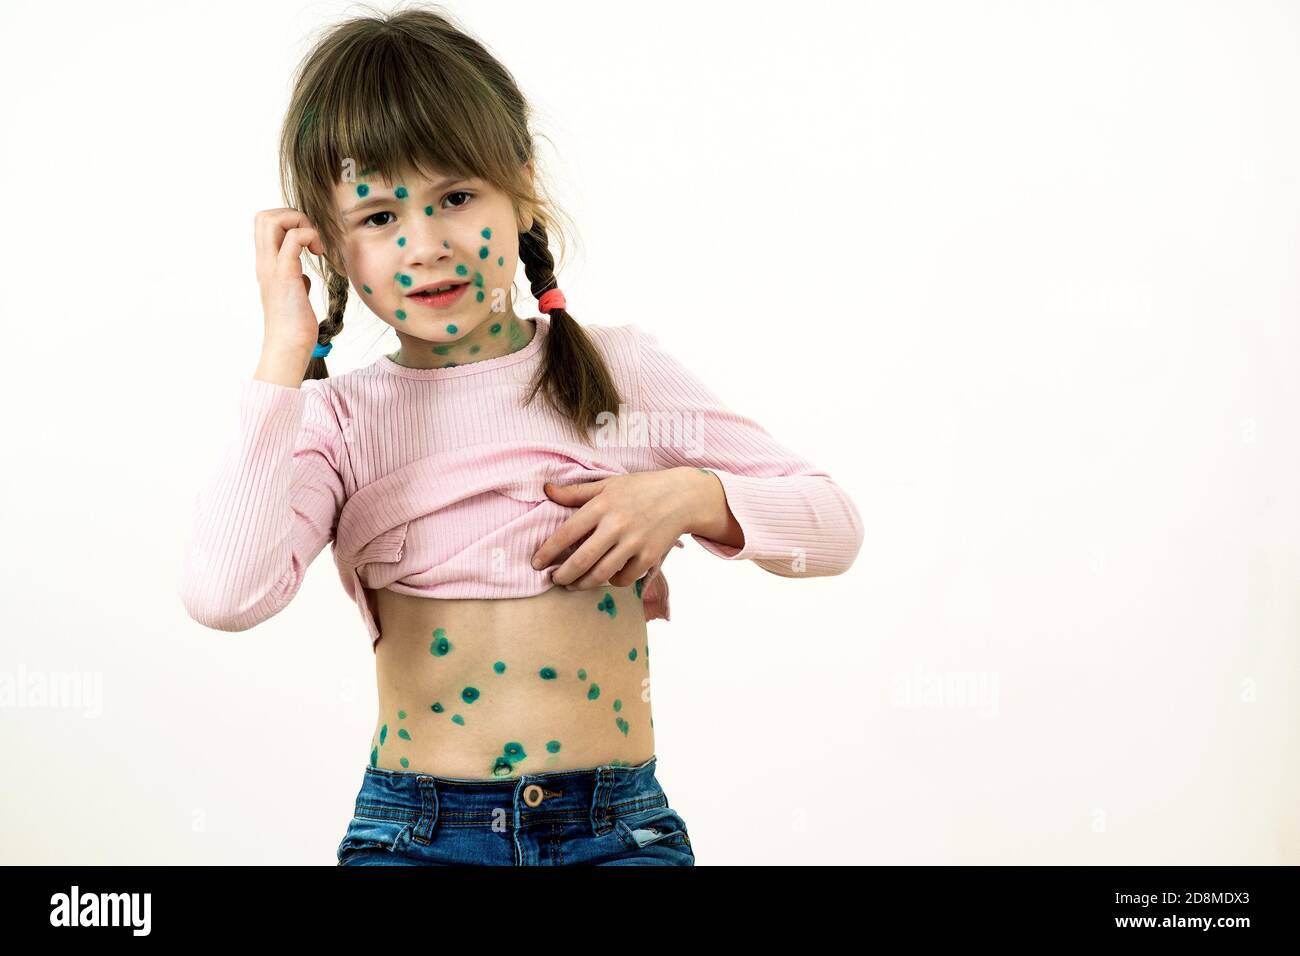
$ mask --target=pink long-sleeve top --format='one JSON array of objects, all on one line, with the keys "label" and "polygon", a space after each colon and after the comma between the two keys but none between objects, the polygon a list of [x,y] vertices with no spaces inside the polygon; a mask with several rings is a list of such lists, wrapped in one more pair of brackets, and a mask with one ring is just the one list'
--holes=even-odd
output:
[{"label": "pink long-sleeve top", "polygon": [[[543,484],[564,485],[689,464],[717,474],[745,542],[737,549],[691,534],[700,545],[724,560],[749,559],[773,574],[790,577],[834,575],[847,570],[860,550],[864,531],[856,507],[830,477],[776,442],[758,423],[732,411],[638,326],[583,326],[604,356],[625,407],[616,422],[594,426],[587,446],[538,394],[527,407],[522,403],[541,360],[551,321],[542,315],[530,344],[506,356],[448,368],[408,369],[383,356],[369,366],[293,388],[250,378],[241,386],[238,429],[209,481],[196,497],[179,589],[191,618],[220,631],[245,631],[282,610],[296,594],[312,561],[329,541],[344,590],[357,604],[374,648],[381,635],[371,590],[383,588],[429,598],[517,598],[550,590],[551,575],[577,547],[572,545],[540,571],[530,565],[536,550],[577,510],[548,499]],[[670,619],[667,581],[659,562],[641,580],[645,620]]]}]

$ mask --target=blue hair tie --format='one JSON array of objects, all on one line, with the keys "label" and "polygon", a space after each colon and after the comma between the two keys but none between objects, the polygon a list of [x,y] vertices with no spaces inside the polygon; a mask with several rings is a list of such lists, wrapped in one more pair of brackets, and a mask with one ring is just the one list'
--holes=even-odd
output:
[{"label": "blue hair tie", "polygon": [[332,343],[328,343],[324,345],[317,344],[312,353],[312,358],[323,358],[327,356],[332,347]]}]

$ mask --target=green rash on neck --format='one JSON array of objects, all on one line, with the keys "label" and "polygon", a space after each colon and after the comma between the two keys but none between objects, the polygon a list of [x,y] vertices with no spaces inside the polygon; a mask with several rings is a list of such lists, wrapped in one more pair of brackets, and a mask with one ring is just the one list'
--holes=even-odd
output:
[{"label": "green rash on neck", "polygon": [[552,680],[556,678],[557,674],[554,668],[548,666],[540,669],[539,674],[540,677],[545,680]]},{"label": "green rash on neck", "polygon": [[551,753],[558,753],[562,747],[558,740],[551,740],[546,743],[546,749]]},{"label": "green rash on neck", "polygon": [[506,668],[506,666],[504,662],[498,660],[494,663],[493,668],[496,673],[500,674],[504,672]]},{"label": "green rash on neck", "polygon": [[480,346],[476,345],[472,345],[469,350],[470,354],[477,354],[480,350]]},{"label": "green rash on neck", "polygon": [[407,713],[403,710],[398,710],[398,719],[406,719]]},{"label": "green rash on neck", "polygon": [[590,684],[587,694],[587,698],[590,700],[595,700],[599,698],[600,694],[600,687],[594,682]]},{"label": "green rash on neck", "polygon": [[373,290],[367,285],[363,284],[362,289],[367,294],[373,294]]},{"label": "green rash on neck", "polygon": [[502,327],[500,323],[493,323],[489,329],[489,333],[494,336],[498,335],[500,332]]},{"label": "green rash on neck", "polygon": [[430,647],[430,653],[436,656],[444,656],[452,650],[453,646],[446,636],[444,628],[437,628],[434,632],[434,639]]},{"label": "green rash on neck", "polygon": [[499,256],[497,262],[497,263],[500,267],[504,265],[504,258],[503,256]]},{"label": "green rash on neck", "polygon": [[615,712],[621,711],[622,704],[621,699],[615,699],[612,705]]},{"label": "green rash on neck", "polygon": [[606,592],[601,602],[596,605],[597,610],[602,611],[608,614],[610,618],[615,618],[617,611],[614,600],[610,594]]},{"label": "green rash on neck", "polygon": [[634,591],[635,595],[638,599],[642,598],[644,583],[644,578],[638,579],[634,582]]},{"label": "green rash on neck", "polygon": [[441,355],[445,355],[449,353],[449,346],[435,346],[433,349],[433,353]]},{"label": "green rash on neck", "polygon": [[466,704],[471,703],[477,700],[480,695],[479,689],[471,686],[466,686],[461,693],[462,698]]}]

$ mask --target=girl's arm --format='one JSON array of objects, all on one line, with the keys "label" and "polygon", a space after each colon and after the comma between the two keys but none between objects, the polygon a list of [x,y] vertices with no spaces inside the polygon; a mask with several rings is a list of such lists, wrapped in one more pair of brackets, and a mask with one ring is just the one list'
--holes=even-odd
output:
[{"label": "girl's arm", "polygon": [[[847,494],[827,475],[774,440],[758,423],[729,409],[676,359],[659,347],[655,337],[634,326],[639,344],[639,410],[652,421],[658,421],[659,438],[651,431],[651,452],[660,469],[687,466],[709,469],[722,484],[728,507],[743,535],[743,545],[735,548],[692,533],[692,537],[709,552],[728,560],[749,559],[771,573],[785,577],[828,576],[842,573],[851,566],[863,542],[863,528],[859,514]],[[664,423],[681,420],[682,433],[664,436]]]},{"label": "girl's arm", "polygon": [[283,609],[298,591],[307,568],[333,536],[345,496],[340,468],[343,452],[339,422],[316,379],[295,387],[253,378],[244,383],[240,397],[240,426],[208,484],[195,498],[179,593],[189,615],[203,625],[225,631],[242,631],[255,626]]}]

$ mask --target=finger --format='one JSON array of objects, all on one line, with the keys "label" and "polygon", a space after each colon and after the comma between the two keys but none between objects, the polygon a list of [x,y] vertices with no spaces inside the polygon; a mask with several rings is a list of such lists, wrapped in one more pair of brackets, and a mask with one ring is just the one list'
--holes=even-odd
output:
[{"label": "finger", "polygon": [[[255,243],[258,271],[262,276],[269,276],[274,274],[286,235],[293,228],[304,227],[314,230],[313,224],[300,210],[289,208],[260,211],[255,218]],[[323,255],[323,248],[318,239],[312,252]]]},{"label": "finger", "polygon": [[301,252],[306,248],[320,248],[320,242],[315,229],[305,226],[290,228],[286,233],[276,261],[276,277],[289,279],[302,274]]},{"label": "finger", "polygon": [[618,544],[619,538],[614,532],[597,527],[587,539],[552,575],[552,582],[562,586],[571,583],[585,574],[612,548]]},{"label": "finger", "polygon": [[583,507],[568,518],[565,522],[536,552],[533,560],[534,568],[539,570],[550,564],[556,556],[575,544],[596,527],[599,519],[594,512]]},{"label": "finger", "polygon": [[[569,586],[576,590],[609,586],[626,586],[623,584],[616,584],[613,579],[621,573],[629,564],[636,561],[636,547],[630,544],[620,543],[611,549],[586,573]],[[626,582],[631,583],[634,577]]]}]

